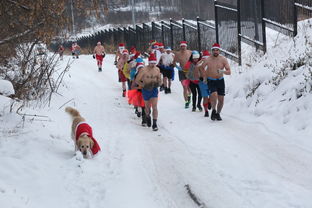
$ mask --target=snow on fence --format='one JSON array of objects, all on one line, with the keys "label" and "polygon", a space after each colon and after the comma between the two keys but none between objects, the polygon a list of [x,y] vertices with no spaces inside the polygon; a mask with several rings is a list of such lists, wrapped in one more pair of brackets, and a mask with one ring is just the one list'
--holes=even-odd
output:
[{"label": "snow on fence", "polygon": [[[155,40],[169,46],[174,49],[178,49],[180,41],[184,40],[188,42],[189,49],[198,50],[210,49],[211,45],[216,42],[221,44],[223,54],[229,58],[241,64],[241,41],[266,52],[266,26],[290,36],[297,36],[297,21],[303,19],[312,17],[312,4],[310,0],[257,0],[253,1],[247,0],[214,0],[214,20],[203,20],[197,17],[196,21],[183,19],[178,21],[174,20],[146,23],[140,25],[118,28],[104,30],[95,34],[79,38],[77,41],[79,46],[93,48],[99,40],[108,45],[115,47],[121,42],[125,43],[127,47],[135,46],[139,51],[145,51],[148,47],[149,40]],[[281,8],[277,11],[271,9],[277,7]],[[70,46],[72,41],[64,44]],[[272,2],[276,5],[272,8]]]}]

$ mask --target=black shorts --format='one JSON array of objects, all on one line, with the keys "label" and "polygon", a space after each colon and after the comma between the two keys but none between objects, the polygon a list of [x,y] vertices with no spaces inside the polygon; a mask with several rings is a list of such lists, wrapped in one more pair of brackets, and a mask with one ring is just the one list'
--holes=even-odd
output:
[{"label": "black shorts", "polygon": [[169,78],[167,79],[172,79],[173,78],[173,74],[174,70],[173,72],[174,69],[172,68],[170,69],[164,69],[163,72],[163,76]]},{"label": "black shorts", "polygon": [[217,92],[219,94],[217,95],[225,96],[225,85],[224,78],[218,79],[212,79],[208,78],[207,81],[208,87],[211,95],[213,92]]},{"label": "black shorts", "polygon": [[162,65],[160,65],[156,66],[160,69],[160,73],[163,74],[165,69],[164,70],[164,66]]},{"label": "black shorts", "polygon": [[182,71],[178,71],[179,77],[179,81],[182,81],[187,79],[186,74],[186,73]]}]

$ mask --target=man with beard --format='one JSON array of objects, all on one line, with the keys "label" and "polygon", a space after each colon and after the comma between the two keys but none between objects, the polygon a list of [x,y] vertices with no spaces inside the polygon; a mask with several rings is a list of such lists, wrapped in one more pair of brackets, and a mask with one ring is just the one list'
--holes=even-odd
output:
[{"label": "man with beard", "polygon": [[188,108],[190,103],[190,96],[191,92],[189,86],[189,85],[182,83],[187,83],[183,81],[188,79],[187,78],[186,75],[187,71],[184,66],[189,60],[191,56],[192,52],[193,51],[187,50],[187,41],[181,41],[180,46],[180,50],[177,52],[175,52],[175,56],[173,65],[177,67],[176,63],[178,63],[181,65],[177,68],[179,68],[179,81],[181,82],[183,89],[183,93],[185,101],[185,108]]},{"label": "man with beard", "polygon": [[225,84],[223,75],[229,75],[231,74],[231,70],[229,64],[227,60],[224,56],[220,55],[220,51],[221,49],[219,44],[215,43],[212,47],[212,56],[211,56],[206,59],[202,65],[202,68],[207,68],[204,75],[204,80],[207,80],[208,87],[210,92],[210,98],[212,109],[211,119],[214,120],[222,120],[220,114],[224,104],[225,88]]}]

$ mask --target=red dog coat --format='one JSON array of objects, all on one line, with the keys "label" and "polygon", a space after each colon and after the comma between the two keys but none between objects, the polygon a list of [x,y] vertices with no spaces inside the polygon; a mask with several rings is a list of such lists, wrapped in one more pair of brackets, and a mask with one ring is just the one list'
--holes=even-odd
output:
[{"label": "red dog coat", "polygon": [[77,141],[79,137],[82,133],[86,134],[93,140],[94,144],[92,148],[91,149],[91,150],[93,154],[94,155],[98,153],[101,149],[99,145],[93,136],[92,131],[92,130],[91,126],[86,123],[79,123],[76,128],[76,132],[75,137]]}]

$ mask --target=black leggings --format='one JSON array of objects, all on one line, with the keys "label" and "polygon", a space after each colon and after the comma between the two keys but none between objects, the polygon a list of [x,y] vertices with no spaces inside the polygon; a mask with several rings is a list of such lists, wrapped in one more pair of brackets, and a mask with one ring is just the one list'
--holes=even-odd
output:
[{"label": "black leggings", "polygon": [[202,98],[200,90],[199,85],[192,82],[190,82],[190,86],[189,86],[191,90],[192,94],[192,103],[194,110],[196,107],[196,102],[197,96],[198,94],[197,106],[201,106],[201,102]]}]

